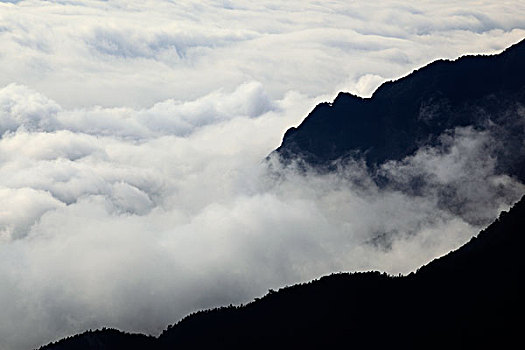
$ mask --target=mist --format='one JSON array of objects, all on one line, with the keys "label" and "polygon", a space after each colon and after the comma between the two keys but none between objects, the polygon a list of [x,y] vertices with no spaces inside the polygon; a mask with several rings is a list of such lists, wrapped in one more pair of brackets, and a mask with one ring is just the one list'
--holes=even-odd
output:
[{"label": "mist", "polygon": [[[292,164],[284,165],[275,156],[265,159],[279,145],[286,129],[298,125],[317,103],[332,100],[338,90],[369,96],[382,81],[403,75],[435,58],[454,58],[465,53],[495,53],[525,35],[524,7],[510,1],[430,3],[384,2],[371,5],[335,1],[323,6],[315,2],[229,2],[111,1],[21,1],[0,3],[0,33],[3,45],[0,64],[0,349],[27,349],[91,328],[109,327],[156,334],[191,312],[204,308],[247,302],[271,290],[334,272],[378,270],[394,274],[407,273],[463,244],[524,194],[525,186],[495,170],[497,148],[490,130],[481,132],[466,127],[448,131],[435,148],[423,147],[409,157],[372,170],[359,160],[340,162],[337,171],[327,174]],[[411,178],[427,178],[416,193],[409,190]],[[378,174],[389,179],[391,186],[377,186],[375,178]]]}]

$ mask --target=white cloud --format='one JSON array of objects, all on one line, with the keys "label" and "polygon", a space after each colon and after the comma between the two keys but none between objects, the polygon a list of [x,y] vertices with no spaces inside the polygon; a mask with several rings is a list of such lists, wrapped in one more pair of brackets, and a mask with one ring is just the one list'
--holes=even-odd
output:
[{"label": "white cloud", "polygon": [[[405,179],[422,175],[430,177],[419,195],[376,187],[361,164],[345,164],[337,174],[321,175],[311,171],[300,174],[275,162],[271,173],[262,160],[279,145],[285,129],[298,123],[320,101],[331,100],[338,90],[350,90],[367,96],[383,80],[403,75],[435,58],[453,58],[465,53],[497,52],[525,35],[524,6],[513,1],[433,2],[382,1],[371,4],[358,2],[196,1],[36,1],[0,2],[0,239],[0,349],[26,349],[74,332],[104,326],[155,333],[196,308],[243,302],[278,287],[340,270],[380,269],[394,273],[409,271],[461,244],[523,192],[523,187],[507,176],[496,175],[490,152],[491,134],[458,129],[443,137],[442,148],[422,149],[404,161],[388,163],[382,170],[403,189]],[[459,203],[456,212],[440,205],[444,196]]]},{"label": "white cloud", "polygon": [[49,192],[27,188],[12,189],[10,188],[0,188],[0,199],[2,203],[7,203],[10,205],[3,205],[0,211],[0,242],[4,242],[21,238],[26,234],[42,215],[49,212],[65,205],[51,196]]},{"label": "white cloud", "polygon": [[233,92],[226,93],[220,89],[193,101],[178,101],[171,99],[160,102],[147,109],[136,110],[124,107],[116,108],[104,108],[97,106],[88,110],[82,109],[63,111],[57,103],[24,86],[12,84],[0,89],[0,134],[10,131],[15,131],[20,128],[31,131],[47,131],[66,130],[101,136],[118,136],[126,138],[144,139],[164,135],[171,135],[182,136],[187,135],[204,126],[218,123],[234,118],[255,118],[276,108],[276,104],[269,98],[261,84],[256,82],[250,82],[239,85]]},{"label": "white cloud", "polygon": [[525,34],[524,6],[516,1],[449,1],[433,2],[381,1],[372,3],[339,1],[327,2],[287,1],[286,5],[276,1],[251,2],[237,1],[227,6],[221,1],[196,2],[192,1],[79,1],[71,2],[26,0],[15,4],[0,3],[0,35],[2,42],[0,87],[15,82],[40,91],[66,107],[88,107],[92,105],[146,107],[165,99],[192,100],[222,88],[231,91],[246,81],[260,81],[272,98],[280,99],[291,89],[313,97],[325,94],[336,94],[337,88],[350,89],[365,74],[377,75],[386,79],[397,77],[436,58],[454,58],[467,52],[496,52],[521,39]]},{"label": "white cloud", "polygon": [[0,90],[0,134],[4,134],[7,131],[14,131],[23,126],[28,129],[33,130],[43,130],[55,128],[56,120],[56,115],[61,108],[54,102],[42,95],[27,89],[27,87],[15,84],[10,84]]}]

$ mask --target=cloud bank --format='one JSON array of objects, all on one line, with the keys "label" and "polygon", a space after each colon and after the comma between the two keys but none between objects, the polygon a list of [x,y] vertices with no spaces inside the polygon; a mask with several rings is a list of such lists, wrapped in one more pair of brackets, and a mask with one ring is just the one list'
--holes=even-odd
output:
[{"label": "cloud bank", "polygon": [[[491,131],[481,133],[464,127],[443,135],[439,147],[422,149],[402,161],[386,163],[380,171],[397,186],[377,188],[363,163],[342,163],[339,171],[330,175],[281,167],[278,159],[263,160],[280,142],[285,129],[298,123],[319,101],[331,99],[339,89],[369,95],[383,80],[403,75],[435,58],[453,58],[466,53],[498,51],[525,36],[525,8],[514,1],[450,2],[378,2],[372,5],[361,2],[318,2],[176,1],[85,1],[24,1],[0,3],[0,36],[3,43],[0,64],[0,349],[27,349],[84,329],[108,326],[156,334],[188,313],[201,308],[248,301],[268,290],[333,272],[376,269],[403,274],[463,243],[521,195],[525,188],[511,178],[496,174]],[[416,194],[406,190],[411,179],[428,178]]]},{"label": "cloud bank", "polygon": [[314,98],[326,94],[333,96],[340,90],[369,94],[382,81],[400,76],[437,58],[455,58],[462,54],[496,52],[521,39],[525,34],[524,5],[515,1],[421,1],[417,3],[406,1],[376,1],[372,3],[361,1],[335,1],[327,2],[291,0],[284,4],[280,1],[171,1],[167,0],[129,1],[122,0],[104,1],[49,1],[26,0],[15,3],[0,3],[0,37],[2,41],[0,87],[16,82],[45,94],[65,107],[88,107],[95,105],[110,107],[130,106],[143,108],[167,99],[193,100],[222,88],[231,91],[245,82],[259,81],[272,98],[281,99],[290,89]]}]

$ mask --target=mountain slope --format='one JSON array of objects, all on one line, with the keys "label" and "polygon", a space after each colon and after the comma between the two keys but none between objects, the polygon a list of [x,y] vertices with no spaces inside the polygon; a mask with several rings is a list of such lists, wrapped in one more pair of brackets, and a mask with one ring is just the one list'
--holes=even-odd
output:
[{"label": "mountain slope", "polygon": [[156,338],[140,334],[134,334],[122,332],[117,330],[104,328],[104,329],[92,331],[92,330],[76,335],[69,337],[40,348],[43,349],[63,349],[86,350],[102,350],[125,349],[129,350],[152,349],[156,346]]},{"label": "mountain slope", "polygon": [[43,347],[47,350],[86,349],[183,349],[212,347],[218,349],[235,348],[302,347],[341,346],[378,349],[386,347],[397,348],[453,349],[503,347],[521,339],[523,328],[524,295],[525,291],[522,251],[525,241],[525,197],[507,213],[503,212],[499,219],[461,248],[421,268],[417,273],[404,277],[392,277],[376,272],[332,275],[309,283],[285,288],[277,292],[271,292],[261,299],[242,307],[230,307],[198,312],[169,328],[157,339],[125,334],[112,330],[89,332]]},{"label": "mountain slope", "polygon": [[320,103],[298,127],[289,129],[284,136],[282,144],[276,151],[285,162],[300,158],[310,165],[330,168],[334,161],[348,157],[363,157],[372,168],[389,160],[399,160],[412,154],[423,145],[434,145],[445,131],[459,127],[471,126],[478,130],[491,130],[501,144],[498,151],[503,154],[498,157],[498,170],[525,181],[525,150],[522,141],[525,137],[524,121],[525,117],[525,39],[498,55],[488,56],[465,56],[453,61],[438,60],[398,80],[385,83],[378,88],[371,98],[362,98],[346,93],[340,93],[332,103]]},{"label": "mountain slope", "polygon": [[268,347],[278,345],[300,346],[304,347],[334,345],[361,348],[467,348],[475,345],[502,344],[519,338],[524,324],[513,324],[514,320],[523,316],[524,264],[521,257],[525,231],[525,198],[508,213],[502,213],[500,218],[476,238],[458,250],[421,268],[417,273],[409,276],[392,278],[378,273],[348,274],[333,275],[308,284],[283,289],[241,309],[229,309],[199,314],[180,323],[163,334],[160,339],[165,348],[174,348],[175,343],[184,348],[193,345],[229,347]]},{"label": "mountain slope", "polygon": [[[230,307],[198,312],[169,328],[157,339],[139,339],[150,341],[146,347],[132,342],[132,335],[124,335],[112,330],[85,333],[42,348],[48,350],[83,349],[122,349],[145,348],[151,349],[228,348],[260,348],[277,347],[310,348],[324,346],[378,349],[382,348],[431,349],[505,348],[520,340],[523,329],[524,296],[525,290],[522,251],[525,241],[525,197],[507,213],[503,212],[499,219],[461,248],[424,266],[415,273],[405,277],[391,277],[377,272],[331,275],[309,283],[285,288],[277,292],[272,291],[261,299],[242,307]],[[111,346],[80,346],[77,344],[97,344],[98,339],[111,337],[116,339]]]}]

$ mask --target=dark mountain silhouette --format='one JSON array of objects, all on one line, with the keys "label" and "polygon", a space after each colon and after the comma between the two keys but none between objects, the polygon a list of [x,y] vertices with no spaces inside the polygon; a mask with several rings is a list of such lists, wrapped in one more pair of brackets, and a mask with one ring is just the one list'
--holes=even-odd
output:
[{"label": "dark mountain silhouette", "polygon": [[[44,346],[41,350],[198,349],[204,348],[225,349],[281,348],[434,349],[512,348],[522,343],[525,287],[524,280],[525,196],[508,213],[503,212],[496,221],[460,249],[434,261],[405,277],[393,277],[377,272],[333,274],[311,282],[287,287],[240,307],[232,306],[197,312],[165,330],[158,338],[124,333],[111,329],[91,331]],[[383,84],[369,100],[341,92],[333,103],[322,103],[313,110],[299,127],[288,130],[281,146],[276,151],[285,162],[300,158],[307,164],[330,170],[335,161],[351,157],[362,157],[372,169],[389,160],[402,159],[424,145],[436,144],[441,134],[456,127],[467,126],[490,131],[498,140],[498,171],[525,180],[525,119],[525,40],[498,55],[490,56],[468,56],[452,61],[437,61],[399,80]]]},{"label": "dark mountain silhouette", "polygon": [[102,350],[125,349],[130,350],[149,349],[153,349],[157,343],[157,339],[151,336],[140,334],[135,334],[123,332],[114,329],[102,328],[104,329],[92,331],[92,330],[66,338],[56,343],[52,343],[40,349],[63,349],[86,350]]},{"label": "dark mountain silhouette", "polygon": [[398,80],[384,83],[376,90],[371,98],[361,98],[348,93],[340,93],[332,103],[320,103],[297,128],[291,128],[286,132],[281,145],[276,151],[285,163],[300,158],[309,165],[330,170],[334,162],[349,157],[363,158],[372,169],[387,160],[399,160],[413,153],[423,145],[434,145],[445,131],[459,127],[471,126],[478,130],[491,130],[499,143],[498,171],[525,180],[525,151],[523,144],[525,133],[523,122],[525,110],[525,39],[498,55],[486,56],[464,56],[454,61],[438,60]]},{"label": "dark mountain silhouette", "polygon": [[120,333],[114,330],[91,331],[45,346],[42,350],[168,349],[233,348],[326,348],[385,349],[436,349],[513,348],[522,343],[525,287],[523,249],[525,241],[525,197],[508,212],[503,212],[496,221],[460,249],[434,261],[405,277],[393,277],[376,272],[331,275],[312,282],[284,288],[276,292],[272,291],[262,298],[242,307],[226,307],[198,312],[171,326],[157,338]]}]

